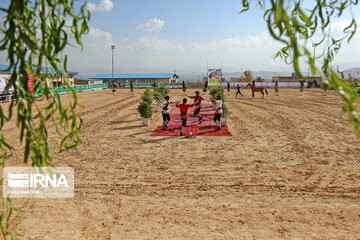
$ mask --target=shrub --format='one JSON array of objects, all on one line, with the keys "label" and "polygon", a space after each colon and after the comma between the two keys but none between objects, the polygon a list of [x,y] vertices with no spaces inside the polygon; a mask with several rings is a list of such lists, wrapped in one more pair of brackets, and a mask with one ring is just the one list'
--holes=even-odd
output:
[{"label": "shrub", "polygon": [[275,91],[277,94],[279,90],[278,85],[278,81],[275,81]]},{"label": "shrub", "polygon": [[153,94],[153,96],[155,100],[157,103],[161,103],[163,99],[163,95],[158,91],[154,91]]},{"label": "shrub", "polygon": [[133,91],[133,82],[134,81],[130,80],[130,89],[132,93]]},{"label": "shrub", "polygon": [[164,86],[158,86],[160,87],[156,87],[154,90],[154,95],[156,91],[157,92],[160,93],[162,97],[165,97],[170,91],[170,89],[169,89]]},{"label": "shrub", "polygon": [[[216,94],[217,95],[221,96],[223,102],[225,102],[225,100],[224,89],[221,87],[213,87],[215,88],[211,88],[210,90],[210,94],[213,98]],[[214,103],[213,100],[212,102]]]},{"label": "shrub", "polygon": [[151,106],[153,98],[152,97],[153,95],[151,89],[146,89],[141,97],[143,101],[144,101],[150,104]]},{"label": "shrub", "polygon": [[224,117],[228,117],[229,116],[229,112],[227,107],[225,103],[223,101],[223,106],[222,107],[223,111],[223,115]]},{"label": "shrub", "polygon": [[206,81],[204,85],[203,91],[204,93],[207,92],[208,86],[208,81]]},{"label": "shrub", "polygon": [[304,81],[303,80],[299,82],[301,83],[300,86],[300,92],[303,92],[304,88]]},{"label": "shrub", "polygon": [[[229,112],[227,107],[225,101],[224,89],[221,87],[214,87],[216,88],[211,88],[210,91],[211,96],[214,97],[216,95],[222,96],[221,97],[223,104],[222,108],[223,110],[223,115],[224,117],[228,117],[229,116]],[[212,100],[211,100],[214,105],[216,103]]]},{"label": "shrub", "polygon": [[187,92],[185,91],[187,90],[185,82],[183,80],[182,85],[183,92]]},{"label": "shrub", "polygon": [[229,93],[231,88],[230,87],[230,82],[227,82],[227,90]]},{"label": "shrub", "polygon": [[142,118],[150,118],[152,116],[153,110],[151,104],[150,104],[147,102],[143,101],[142,103],[141,101],[138,107],[138,111],[140,114]]}]

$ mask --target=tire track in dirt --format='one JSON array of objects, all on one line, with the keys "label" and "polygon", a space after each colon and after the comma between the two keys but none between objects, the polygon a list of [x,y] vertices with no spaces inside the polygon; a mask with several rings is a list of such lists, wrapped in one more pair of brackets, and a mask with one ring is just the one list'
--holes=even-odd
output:
[{"label": "tire track in dirt", "polygon": [[[112,208],[115,206],[121,207],[121,198],[116,197],[119,195],[118,189],[114,187],[115,182],[104,179],[105,184],[101,184],[100,187],[95,183],[88,182],[85,188],[91,191],[85,191],[81,184],[76,186],[77,191],[76,195],[80,196],[78,202],[81,202],[79,210],[80,212],[84,212],[85,216],[84,217],[85,221],[81,223],[84,235],[91,239],[97,238],[106,239],[110,239],[112,230],[116,226],[119,219],[119,214]],[[98,134],[102,135],[102,132],[106,131],[110,128],[108,123],[116,118],[118,122],[123,121],[131,117],[131,114],[126,114],[128,109],[140,101],[138,97],[134,96],[123,98],[123,102],[117,103],[118,101],[107,104],[99,109],[96,115],[103,117],[99,119],[91,116],[91,112],[83,116],[84,121],[86,121],[85,130],[83,137],[84,141],[90,141],[93,149],[102,149],[98,142],[91,141],[97,138]],[[104,208],[108,209],[108,213],[101,215],[101,217],[95,214],[98,210],[90,208],[84,203],[90,199],[89,198],[96,202]],[[90,172],[85,169],[78,171],[79,179],[84,177]],[[102,169],[109,168],[105,165],[98,169],[96,174],[101,174],[107,179],[108,174],[102,174]],[[90,224],[94,223],[94,218],[96,218],[98,225]],[[94,215],[90,213],[94,211]]]},{"label": "tire track in dirt", "polygon": [[[307,149],[311,149],[309,145],[307,146],[302,139],[297,139],[293,138],[294,135],[298,136],[302,133],[299,129],[291,129],[291,131],[289,127],[283,127],[288,124],[290,125],[297,126],[301,125],[302,119],[298,122],[292,121],[289,119],[297,119],[293,117],[287,118],[283,117],[280,111],[275,112],[273,108],[268,108],[266,104],[260,105],[255,103],[253,104],[245,103],[246,106],[241,107],[241,103],[235,103],[235,108],[242,110],[241,112],[249,118],[253,119],[257,122],[263,123],[256,127],[262,129],[264,124],[272,127],[272,129],[276,129],[280,132],[287,137],[287,139],[291,144],[292,151],[299,152],[304,148]],[[259,112],[258,108],[271,114],[271,118],[267,118],[260,110]],[[307,151],[303,153],[310,159],[312,155],[312,151],[308,152]],[[320,183],[318,180],[317,182],[313,182],[313,187],[317,187]],[[359,196],[357,193],[355,196],[351,195],[347,197],[354,198]],[[319,195],[326,195],[326,193],[322,193]],[[305,189],[309,186],[304,186]],[[355,191],[352,188],[351,191]],[[257,129],[253,129],[253,131]],[[294,134],[294,130],[295,130],[295,134]]]}]

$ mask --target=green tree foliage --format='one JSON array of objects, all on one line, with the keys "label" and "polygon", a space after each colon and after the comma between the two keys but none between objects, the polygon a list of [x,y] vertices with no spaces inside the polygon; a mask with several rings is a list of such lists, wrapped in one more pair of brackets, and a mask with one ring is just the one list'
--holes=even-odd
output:
[{"label": "green tree foliage", "polygon": [[138,111],[140,114],[142,118],[150,118],[152,116],[153,110],[151,104],[145,101],[144,101],[140,102],[140,103],[138,107]]},{"label": "green tree foliage", "polygon": [[204,93],[207,92],[208,88],[208,81],[206,81],[204,85],[203,91]]},{"label": "green tree foliage", "polygon": [[157,91],[155,91],[153,92],[153,96],[154,100],[158,103],[161,103],[163,99],[163,97],[161,93]]},{"label": "green tree foliage", "polygon": [[275,92],[278,93],[279,92],[278,81],[277,79],[275,82]]},{"label": "green tree foliage", "polygon": [[[224,89],[221,87],[215,87],[210,89],[210,94],[214,99],[216,94],[216,96],[221,96],[221,97],[223,104],[223,108],[222,106],[223,112],[223,114],[226,118],[229,114],[229,112],[227,106],[225,102],[225,98]],[[214,105],[216,103],[211,99],[211,101]]]},{"label": "green tree foliage", "polygon": [[147,88],[149,89],[146,89],[141,97],[143,101],[148,102],[146,103],[152,104],[153,96],[153,91],[152,93],[151,89]]},{"label": "green tree foliage", "polygon": [[[354,126],[356,135],[360,135],[360,123],[356,109],[356,102],[359,97],[353,87],[346,82],[342,73],[332,64],[335,57],[344,42],[349,43],[354,36],[357,30],[357,23],[351,9],[360,5],[358,0],[334,0],[330,1],[322,0],[315,0],[310,2],[304,7],[304,0],[273,0],[269,1],[261,0],[256,0],[257,6],[264,11],[264,18],[269,32],[274,39],[282,44],[282,48],[276,53],[275,57],[279,57],[285,60],[285,62],[292,65],[297,75],[301,77],[300,63],[304,61],[310,67],[312,74],[318,74],[329,80],[329,86],[337,90],[342,96],[344,100],[343,111],[349,114],[350,120]],[[343,16],[347,11],[352,17],[348,25],[343,30],[342,36],[334,36],[331,32],[331,22]],[[243,8],[240,13],[249,11],[251,0],[242,0]],[[321,55],[313,57],[311,49],[312,47],[311,42],[315,47],[322,48]],[[320,40],[316,41],[314,39],[315,34],[321,36]]]},{"label": "green tree foliage", "polygon": [[266,80],[264,79],[259,76],[255,78],[255,82],[263,82]]},{"label": "green tree foliage", "polygon": [[161,86],[157,87],[154,89],[154,93],[158,92],[161,96],[163,98],[170,93],[170,89],[164,86]]},{"label": "green tree foliage", "polygon": [[[79,134],[82,123],[75,110],[78,105],[77,96],[67,81],[66,67],[67,59],[66,54],[62,59],[61,54],[71,41],[72,46],[82,46],[81,39],[82,35],[88,32],[88,21],[90,17],[90,12],[86,10],[85,0],[80,7],[78,2],[75,9],[75,0],[56,0],[52,1],[38,0],[31,1],[17,0],[11,0],[6,7],[0,9],[3,16],[0,29],[0,51],[6,55],[11,73],[12,73],[5,89],[13,88],[16,99],[8,105],[8,115],[0,104],[0,164],[3,168],[8,157],[12,155],[13,147],[6,142],[6,138],[1,131],[8,121],[15,117],[20,133],[20,142],[24,144],[24,163],[34,166],[52,166],[53,162],[50,153],[50,147],[47,130],[50,124],[54,125],[57,132],[61,137],[57,150],[61,152],[75,147],[81,142]],[[51,66],[57,73],[63,75],[65,86],[69,87],[69,106],[64,106],[58,93],[47,86],[46,79],[51,75],[41,73],[45,66]],[[9,222],[11,214],[14,209],[10,199],[5,199],[3,203],[3,210],[0,217],[0,227],[4,239],[15,237]],[[28,72],[34,77],[33,87],[35,91],[43,85],[44,91],[43,103],[47,105],[41,108],[35,100],[34,93],[30,91],[28,84]],[[36,62],[31,61],[35,56]]]},{"label": "green tree foliage", "polygon": [[300,92],[303,92],[304,90],[304,82],[306,81],[303,80],[301,81],[300,82]]},{"label": "green tree foliage", "polygon": [[133,82],[134,81],[130,80],[130,89],[132,93],[133,91]]},{"label": "green tree foliage", "polygon": [[183,80],[182,85],[183,92],[186,92],[187,89],[185,81],[184,82]]},{"label": "green tree foliage", "polygon": [[244,82],[252,82],[254,79],[252,73],[249,71],[245,71],[244,74]]}]

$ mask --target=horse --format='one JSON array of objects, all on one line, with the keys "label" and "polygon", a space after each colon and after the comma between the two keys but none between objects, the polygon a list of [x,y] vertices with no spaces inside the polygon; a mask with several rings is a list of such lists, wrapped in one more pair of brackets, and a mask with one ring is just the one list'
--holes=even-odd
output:
[{"label": "horse", "polygon": [[255,92],[261,92],[262,94],[262,98],[264,98],[264,89],[266,93],[267,96],[268,94],[267,88],[266,90],[264,87],[255,87],[250,83],[246,86],[249,87],[249,85],[252,91],[252,98],[254,98],[255,94]]}]

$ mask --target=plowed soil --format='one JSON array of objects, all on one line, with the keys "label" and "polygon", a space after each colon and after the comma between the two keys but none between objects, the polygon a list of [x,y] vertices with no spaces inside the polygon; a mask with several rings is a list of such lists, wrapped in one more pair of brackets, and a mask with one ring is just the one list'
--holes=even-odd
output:
[{"label": "plowed soil", "polygon": [[[331,92],[322,97],[322,90],[306,90],[301,98],[298,89],[280,89],[280,96],[275,96],[273,90],[262,100],[258,94],[253,100],[249,89],[243,89],[244,97],[235,98],[235,90],[226,100],[230,113],[228,124],[232,137],[199,137],[190,140],[180,137],[151,137],[150,135],[162,121],[161,112],[156,112],[149,126],[143,127],[137,109],[142,90],[137,90],[134,96],[127,90],[120,90],[114,97],[109,89],[79,94],[79,101],[86,107],[78,109],[78,113],[85,120],[81,133],[83,143],[78,147],[61,154],[54,154],[55,165],[73,167],[75,171],[75,197],[71,199],[14,199],[14,205],[22,209],[13,215],[13,222],[17,230],[25,235],[19,239],[325,239],[360,239],[360,141],[354,135],[354,131],[346,116],[341,116],[342,99],[337,93]],[[13,122],[2,131],[6,138],[15,146],[16,154],[7,161],[7,166],[22,166],[23,147],[18,144],[19,133]],[[183,97],[181,90],[171,90],[171,101],[180,101]],[[59,140],[53,129],[49,133],[52,144]],[[189,89],[187,94],[192,94],[196,89]]]}]

